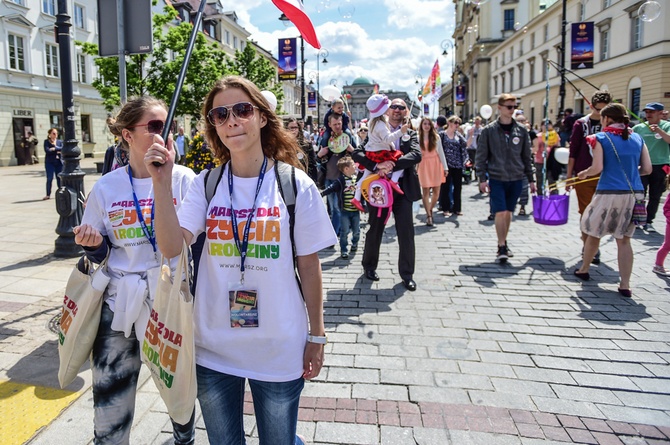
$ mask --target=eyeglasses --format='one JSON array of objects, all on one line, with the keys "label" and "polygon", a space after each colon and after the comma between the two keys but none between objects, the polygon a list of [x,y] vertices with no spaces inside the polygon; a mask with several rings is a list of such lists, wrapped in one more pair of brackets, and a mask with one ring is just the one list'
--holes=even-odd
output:
[{"label": "eyeglasses", "polygon": [[[164,128],[165,122],[161,120],[150,120],[145,124],[141,124],[129,127],[126,129],[134,129],[138,127],[147,127],[147,132],[153,134],[161,134]],[[170,132],[174,132],[176,129],[176,122],[173,122],[170,128]]]},{"label": "eyeglasses", "polygon": [[359,132],[368,132],[368,130],[366,129],[360,129]]},{"label": "eyeglasses", "polygon": [[295,130],[299,130],[299,127],[297,126],[290,126],[286,128],[291,131]]},{"label": "eyeglasses", "polygon": [[392,106],[391,104],[389,108],[395,110],[399,110],[403,111],[406,110],[406,106],[402,105],[394,104]]},{"label": "eyeglasses", "polygon": [[237,119],[250,119],[254,113],[254,109],[259,108],[248,102],[241,102],[226,106],[221,106],[211,109],[207,114],[208,121],[215,126],[223,125],[227,120],[231,112]]},{"label": "eyeglasses", "polygon": [[461,122],[457,121],[453,121],[452,123],[456,125],[461,125]]},{"label": "eyeglasses", "polygon": [[509,110],[514,110],[516,107],[516,105],[501,105],[501,107],[504,107],[508,109]]}]

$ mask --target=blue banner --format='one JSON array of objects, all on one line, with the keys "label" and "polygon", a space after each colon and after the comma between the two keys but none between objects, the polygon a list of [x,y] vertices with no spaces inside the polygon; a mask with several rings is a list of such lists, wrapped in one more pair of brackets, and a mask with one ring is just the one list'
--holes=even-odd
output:
[{"label": "blue banner", "polygon": [[424,115],[428,115],[429,113],[429,104],[425,103],[424,105],[423,103],[423,113]]},{"label": "blue banner", "polygon": [[594,22],[581,22],[572,24],[571,37],[571,70],[593,68],[594,58]]},{"label": "blue banner", "polygon": [[311,91],[307,93],[308,107],[309,108],[316,108],[317,104],[316,92]]},{"label": "blue banner", "polygon": [[455,91],[455,96],[456,104],[459,105],[464,105],[464,104],[466,100],[466,90],[465,85],[457,85]]},{"label": "blue banner", "polygon": [[296,38],[290,38],[288,39],[279,39],[278,54],[278,67],[279,79],[280,81],[291,80],[295,80],[297,77],[297,53]]}]

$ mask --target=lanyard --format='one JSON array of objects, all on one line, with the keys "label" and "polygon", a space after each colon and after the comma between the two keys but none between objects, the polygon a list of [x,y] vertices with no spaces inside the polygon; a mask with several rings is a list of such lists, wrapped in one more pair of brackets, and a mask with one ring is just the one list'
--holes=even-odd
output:
[{"label": "lanyard", "polygon": [[242,242],[240,242],[237,220],[233,204],[233,183],[232,162],[229,162],[228,179],[228,184],[229,188],[232,226],[234,238],[237,248],[240,253],[241,259],[240,269],[241,273],[241,283],[244,283],[244,275],[245,271],[244,267],[247,251],[250,226],[252,219],[256,209],[256,201],[260,191],[264,177],[267,164],[267,157],[264,157],[262,165],[260,170],[256,189],[252,208],[247,218],[247,221],[244,229]]},{"label": "lanyard", "polygon": [[133,182],[132,174],[130,165],[128,165],[128,173],[130,181],[137,216],[144,234],[151,244],[155,254],[157,250],[156,245],[156,238],[153,232],[153,225],[155,212],[154,201],[152,198],[151,217],[152,227],[150,230],[146,223],[140,207],[139,202],[134,189]]}]

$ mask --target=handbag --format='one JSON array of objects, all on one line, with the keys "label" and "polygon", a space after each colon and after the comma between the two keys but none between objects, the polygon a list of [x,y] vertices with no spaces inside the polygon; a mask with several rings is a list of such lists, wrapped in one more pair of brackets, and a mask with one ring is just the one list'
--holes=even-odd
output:
[{"label": "handbag", "polygon": [[637,226],[646,224],[647,218],[646,202],[644,198],[638,199],[634,191],[626,173],[624,169],[617,151],[615,146],[612,140],[606,132],[603,132],[611,144],[614,152],[618,160],[627,182],[632,193],[635,198],[635,202],[632,213],[632,223]]},{"label": "handbag", "polygon": [[58,378],[61,388],[67,387],[75,378],[81,367],[90,356],[99,326],[103,301],[103,294],[110,280],[107,269],[108,254],[96,269],[86,256],[82,257],[74,268],[68,280],[63,301],[58,333],[59,337],[58,341],[59,365]]},{"label": "handbag", "polygon": [[193,297],[190,291],[188,276],[188,248],[184,242],[173,279],[170,267],[162,255],[161,260],[161,269],[156,288],[155,298],[141,348],[141,358],[150,370],[152,378],[167,408],[170,417],[179,424],[187,424],[194,410],[197,392],[193,319]]}]

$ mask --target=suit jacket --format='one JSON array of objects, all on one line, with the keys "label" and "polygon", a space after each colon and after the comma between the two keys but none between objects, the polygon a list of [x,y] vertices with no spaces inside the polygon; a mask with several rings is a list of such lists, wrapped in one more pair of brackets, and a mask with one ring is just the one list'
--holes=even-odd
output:
[{"label": "suit jacket", "polygon": [[[404,197],[412,201],[416,201],[422,198],[421,189],[417,171],[417,166],[421,160],[421,152],[417,133],[413,130],[408,130],[409,140],[405,141],[400,138],[399,149],[405,154],[397,160],[395,164],[394,171],[404,170],[403,176],[399,179],[399,187],[404,191]],[[352,154],[354,161],[362,165],[367,169],[374,172],[376,167],[376,163],[368,159],[365,155],[365,143],[367,143],[367,138],[359,148],[355,150]]]}]

